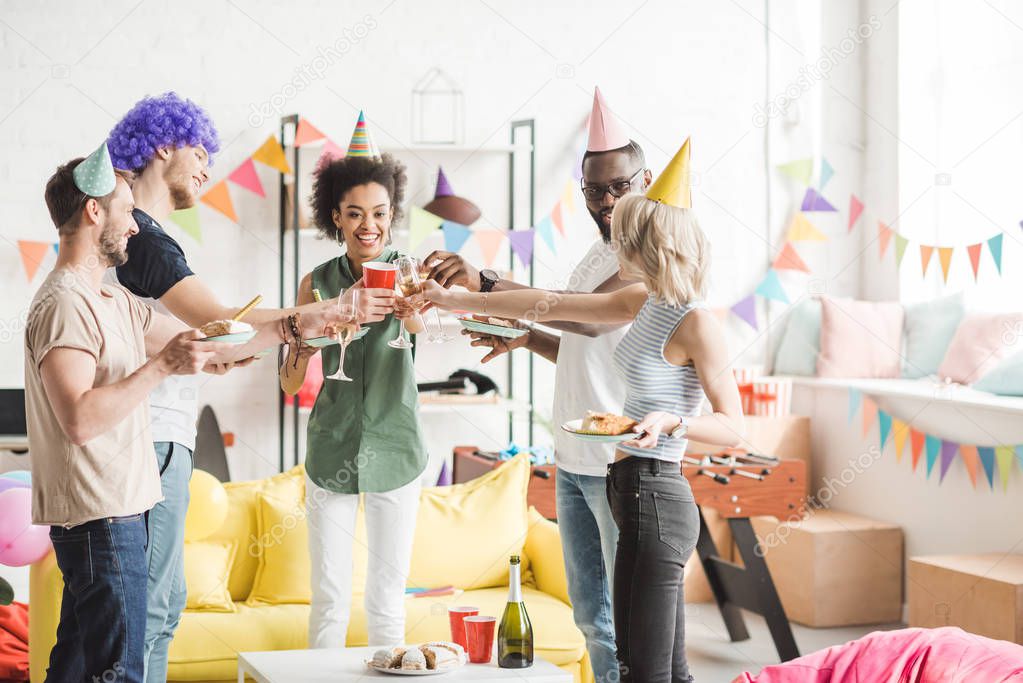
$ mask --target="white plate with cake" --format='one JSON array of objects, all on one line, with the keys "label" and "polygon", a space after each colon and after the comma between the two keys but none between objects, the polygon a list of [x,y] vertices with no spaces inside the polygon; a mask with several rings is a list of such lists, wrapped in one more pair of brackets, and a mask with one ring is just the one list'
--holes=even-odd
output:
[{"label": "white plate with cake", "polygon": [[585,441],[609,443],[614,442],[622,442],[637,438],[641,435],[632,430],[639,423],[629,418],[615,414],[589,411],[586,417],[568,421],[562,425],[562,429],[575,437]]},{"label": "white plate with cake", "polygon": [[513,327],[511,323],[503,319],[491,317],[484,322],[471,317],[462,317],[458,319],[461,325],[466,329],[472,331],[510,339],[514,339],[526,334],[528,330]]},{"label": "white plate with cake", "polygon": [[255,337],[257,333],[248,323],[231,320],[217,320],[206,323],[199,328],[204,337],[199,341],[206,341],[236,344],[245,344]]},{"label": "white plate with cake", "polygon": [[412,646],[399,646],[377,650],[374,654],[373,659],[366,662],[368,668],[377,672],[394,675],[416,676],[439,675],[458,669],[466,663],[467,657],[463,648],[454,642],[436,641]]}]

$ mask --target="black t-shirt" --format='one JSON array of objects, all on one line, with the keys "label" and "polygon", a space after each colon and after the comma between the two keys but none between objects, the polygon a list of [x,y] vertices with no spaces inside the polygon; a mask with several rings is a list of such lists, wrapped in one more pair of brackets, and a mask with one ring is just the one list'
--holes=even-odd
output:
[{"label": "black t-shirt", "polygon": [[127,263],[116,268],[117,277],[120,283],[135,295],[158,300],[172,287],[184,278],[195,274],[189,267],[183,251],[178,243],[150,216],[139,208],[133,210],[133,216],[140,231],[127,241]]}]

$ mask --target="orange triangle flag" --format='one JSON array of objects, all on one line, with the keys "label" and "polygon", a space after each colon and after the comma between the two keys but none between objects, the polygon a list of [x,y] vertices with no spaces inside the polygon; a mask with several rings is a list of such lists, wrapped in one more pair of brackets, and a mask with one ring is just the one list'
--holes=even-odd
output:
[{"label": "orange triangle flag", "polygon": [[925,436],[923,433],[911,428],[910,431],[910,435],[912,459],[912,467],[914,472],[916,471],[925,441]]},{"label": "orange triangle flag", "polygon": [[551,213],[551,219],[555,226],[562,235],[565,236],[564,224],[561,209],[561,202],[559,201],[555,206]]},{"label": "orange triangle flag", "polygon": [[323,139],[327,136],[314,126],[305,118],[300,118],[296,131],[294,142],[294,146],[297,147]]},{"label": "orange triangle flag", "polygon": [[226,181],[222,180],[214,185],[208,192],[201,197],[201,201],[220,212],[237,224],[238,218],[235,212],[229,191]]},{"label": "orange triangle flag", "polygon": [[30,241],[18,240],[18,245],[27,280],[31,282],[42,263],[46,253],[53,248],[52,243],[46,242]]},{"label": "orange triangle flag", "polygon": [[473,231],[481,250],[484,262],[488,267],[492,265],[505,238],[504,232],[497,230],[489,229]]},{"label": "orange triangle flag", "polygon": [[982,242],[967,246],[968,253],[972,268],[972,271],[976,282],[978,274],[979,262],[980,256],[982,249]]},{"label": "orange triangle flag", "polygon": [[883,258],[890,242],[893,232],[891,228],[887,226],[884,222],[878,220],[878,235],[880,251],[880,257]]},{"label": "orange triangle flag", "polygon": [[284,150],[281,145],[272,134],[255,153],[250,157],[254,160],[269,166],[287,174],[292,172],[290,167],[287,162]]},{"label": "orange triangle flag", "polygon": [[896,457],[896,462],[900,461],[904,450],[905,442],[909,432],[908,425],[897,418],[893,418],[893,424],[892,431]]},{"label": "orange triangle flag", "polygon": [[978,452],[976,446],[966,445],[960,445],[960,455],[965,465],[973,487],[976,488],[977,474],[977,467],[979,459]]},{"label": "orange triangle flag", "polygon": [[863,434],[866,435],[869,431],[877,418],[878,410],[876,403],[871,398],[863,398],[862,403],[862,426]]},{"label": "orange triangle flag", "polygon": [[953,251],[953,247],[938,247],[939,259],[943,275],[943,281],[947,283],[949,267]]},{"label": "orange triangle flag", "polygon": [[806,272],[810,272],[804,261],[800,257],[790,242],[786,242],[781,251],[773,262],[772,267],[779,270],[783,269],[796,270]]},{"label": "orange triangle flag", "polygon": [[920,245],[921,255],[921,259],[923,274],[926,275],[929,263],[933,254],[934,246]]}]

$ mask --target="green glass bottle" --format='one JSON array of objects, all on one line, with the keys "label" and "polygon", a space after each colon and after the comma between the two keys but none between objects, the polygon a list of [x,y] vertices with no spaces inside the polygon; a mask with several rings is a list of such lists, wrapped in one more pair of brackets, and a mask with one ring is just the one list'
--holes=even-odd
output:
[{"label": "green glass bottle", "polygon": [[497,636],[498,644],[498,665],[502,668],[526,668],[532,666],[534,655],[532,627],[522,597],[519,555],[512,555],[510,561],[509,596],[507,605],[501,620]]}]

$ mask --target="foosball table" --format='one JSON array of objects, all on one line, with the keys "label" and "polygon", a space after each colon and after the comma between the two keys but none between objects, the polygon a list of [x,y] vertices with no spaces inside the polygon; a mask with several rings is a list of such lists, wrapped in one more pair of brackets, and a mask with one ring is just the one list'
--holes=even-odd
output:
[{"label": "foosball table", "polygon": [[[773,580],[764,559],[764,555],[749,518],[762,515],[776,517],[782,521],[801,519],[805,513],[806,464],[800,460],[782,460],[775,457],[737,451],[724,451],[711,454],[690,454],[684,457],[682,470],[689,482],[700,510],[701,527],[696,550],[731,640],[747,640],[749,636],[740,609],[746,609],[764,617],[781,661],[788,661],[800,655]],[[727,520],[742,561],[742,566],[721,557],[704,518],[703,508],[712,508]]]}]

